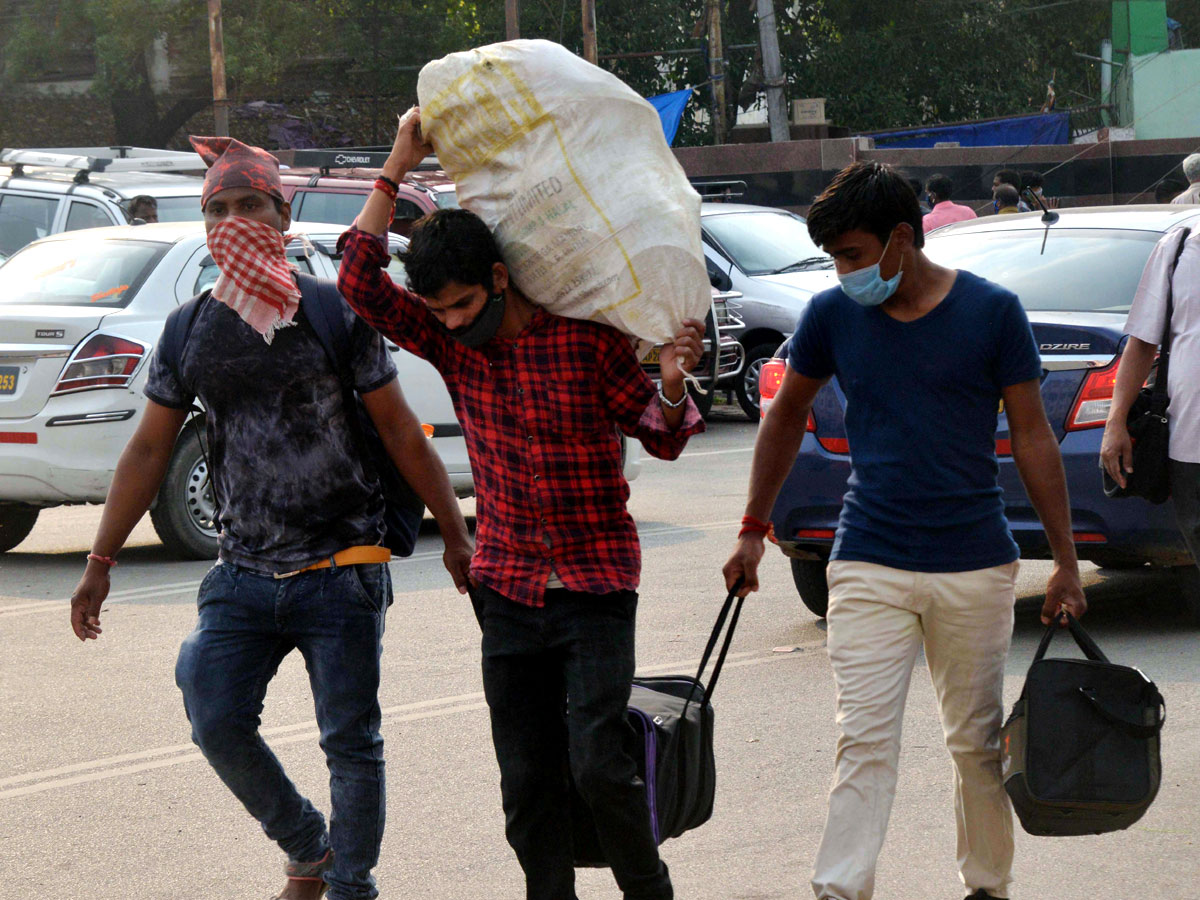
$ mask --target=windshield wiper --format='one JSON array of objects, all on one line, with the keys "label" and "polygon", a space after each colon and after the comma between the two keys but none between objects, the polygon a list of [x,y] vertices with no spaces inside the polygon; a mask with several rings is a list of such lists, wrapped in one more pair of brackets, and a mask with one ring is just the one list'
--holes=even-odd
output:
[{"label": "windshield wiper", "polygon": [[831,257],[822,255],[802,259],[780,268],[766,273],[771,275],[780,274],[795,269],[803,268],[806,269],[819,263],[832,264],[833,261]]}]

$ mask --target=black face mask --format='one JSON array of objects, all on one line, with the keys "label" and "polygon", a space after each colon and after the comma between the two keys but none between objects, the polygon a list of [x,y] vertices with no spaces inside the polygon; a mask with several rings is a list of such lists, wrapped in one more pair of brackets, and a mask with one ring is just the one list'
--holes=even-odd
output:
[{"label": "black face mask", "polygon": [[485,344],[495,336],[503,320],[505,309],[505,299],[503,291],[489,296],[475,320],[469,324],[455,329],[449,329],[438,323],[444,332],[465,346],[472,348],[477,348]]}]

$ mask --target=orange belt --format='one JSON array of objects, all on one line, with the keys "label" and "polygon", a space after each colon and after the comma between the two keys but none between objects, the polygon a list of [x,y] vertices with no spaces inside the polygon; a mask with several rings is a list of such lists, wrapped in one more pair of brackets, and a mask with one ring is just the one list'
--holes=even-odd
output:
[{"label": "orange belt", "polygon": [[291,572],[274,574],[274,579],[285,579],[301,573],[328,568],[360,564],[385,563],[391,560],[391,553],[388,548],[381,546],[360,545],[350,547],[337,552],[330,557],[308,566]]}]

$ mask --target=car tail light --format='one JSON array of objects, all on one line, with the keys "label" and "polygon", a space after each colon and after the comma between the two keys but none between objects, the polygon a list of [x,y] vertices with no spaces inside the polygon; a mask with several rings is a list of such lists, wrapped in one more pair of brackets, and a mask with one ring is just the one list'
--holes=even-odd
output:
[{"label": "car tail light", "polygon": [[1090,372],[1084,380],[1066,423],[1067,431],[1101,427],[1105,425],[1112,402],[1115,384],[1120,358],[1103,369]]},{"label": "car tail light", "polygon": [[800,540],[833,540],[836,532],[832,529],[799,529],[796,534],[796,538]]},{"label": "car tail light", "polygon": [[149,348],[141,343],[110,335],[98,334],[88,339],[72,354],[51,394],[55,396],[85,390],[104,388],[127,388],[132,381],[133,375]]},{"label": "car tail light", "polygon": [[764,362],[760,369],[759,375],[760,417],[765,417],[768,408],[780,389],[786,370],[786,362],[779,358],[773,358]]}]

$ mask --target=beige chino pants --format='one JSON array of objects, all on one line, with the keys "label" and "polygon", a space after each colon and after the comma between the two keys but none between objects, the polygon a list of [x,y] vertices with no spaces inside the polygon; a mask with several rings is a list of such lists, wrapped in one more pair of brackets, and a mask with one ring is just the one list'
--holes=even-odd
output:
[{"label": "beige chino pants", "polygon": [[868,563],[833,561],[829,566],[828,649],[836,685],[836,719],[839,731],[834,784],[830,794],[827,821],[811,881],[818,900],[871,900],[877,863],[895,794],[903,713],[914,663],[922,645],[938,700],[945,738],[954,766],[958,865],[968,894],[982,888],[995,897],[1008,897],[1013,852],[1012,810],[1001,780],[999,744],[1004,666],[1011,640],[1017,563],[968,572],[918,573]]}]

